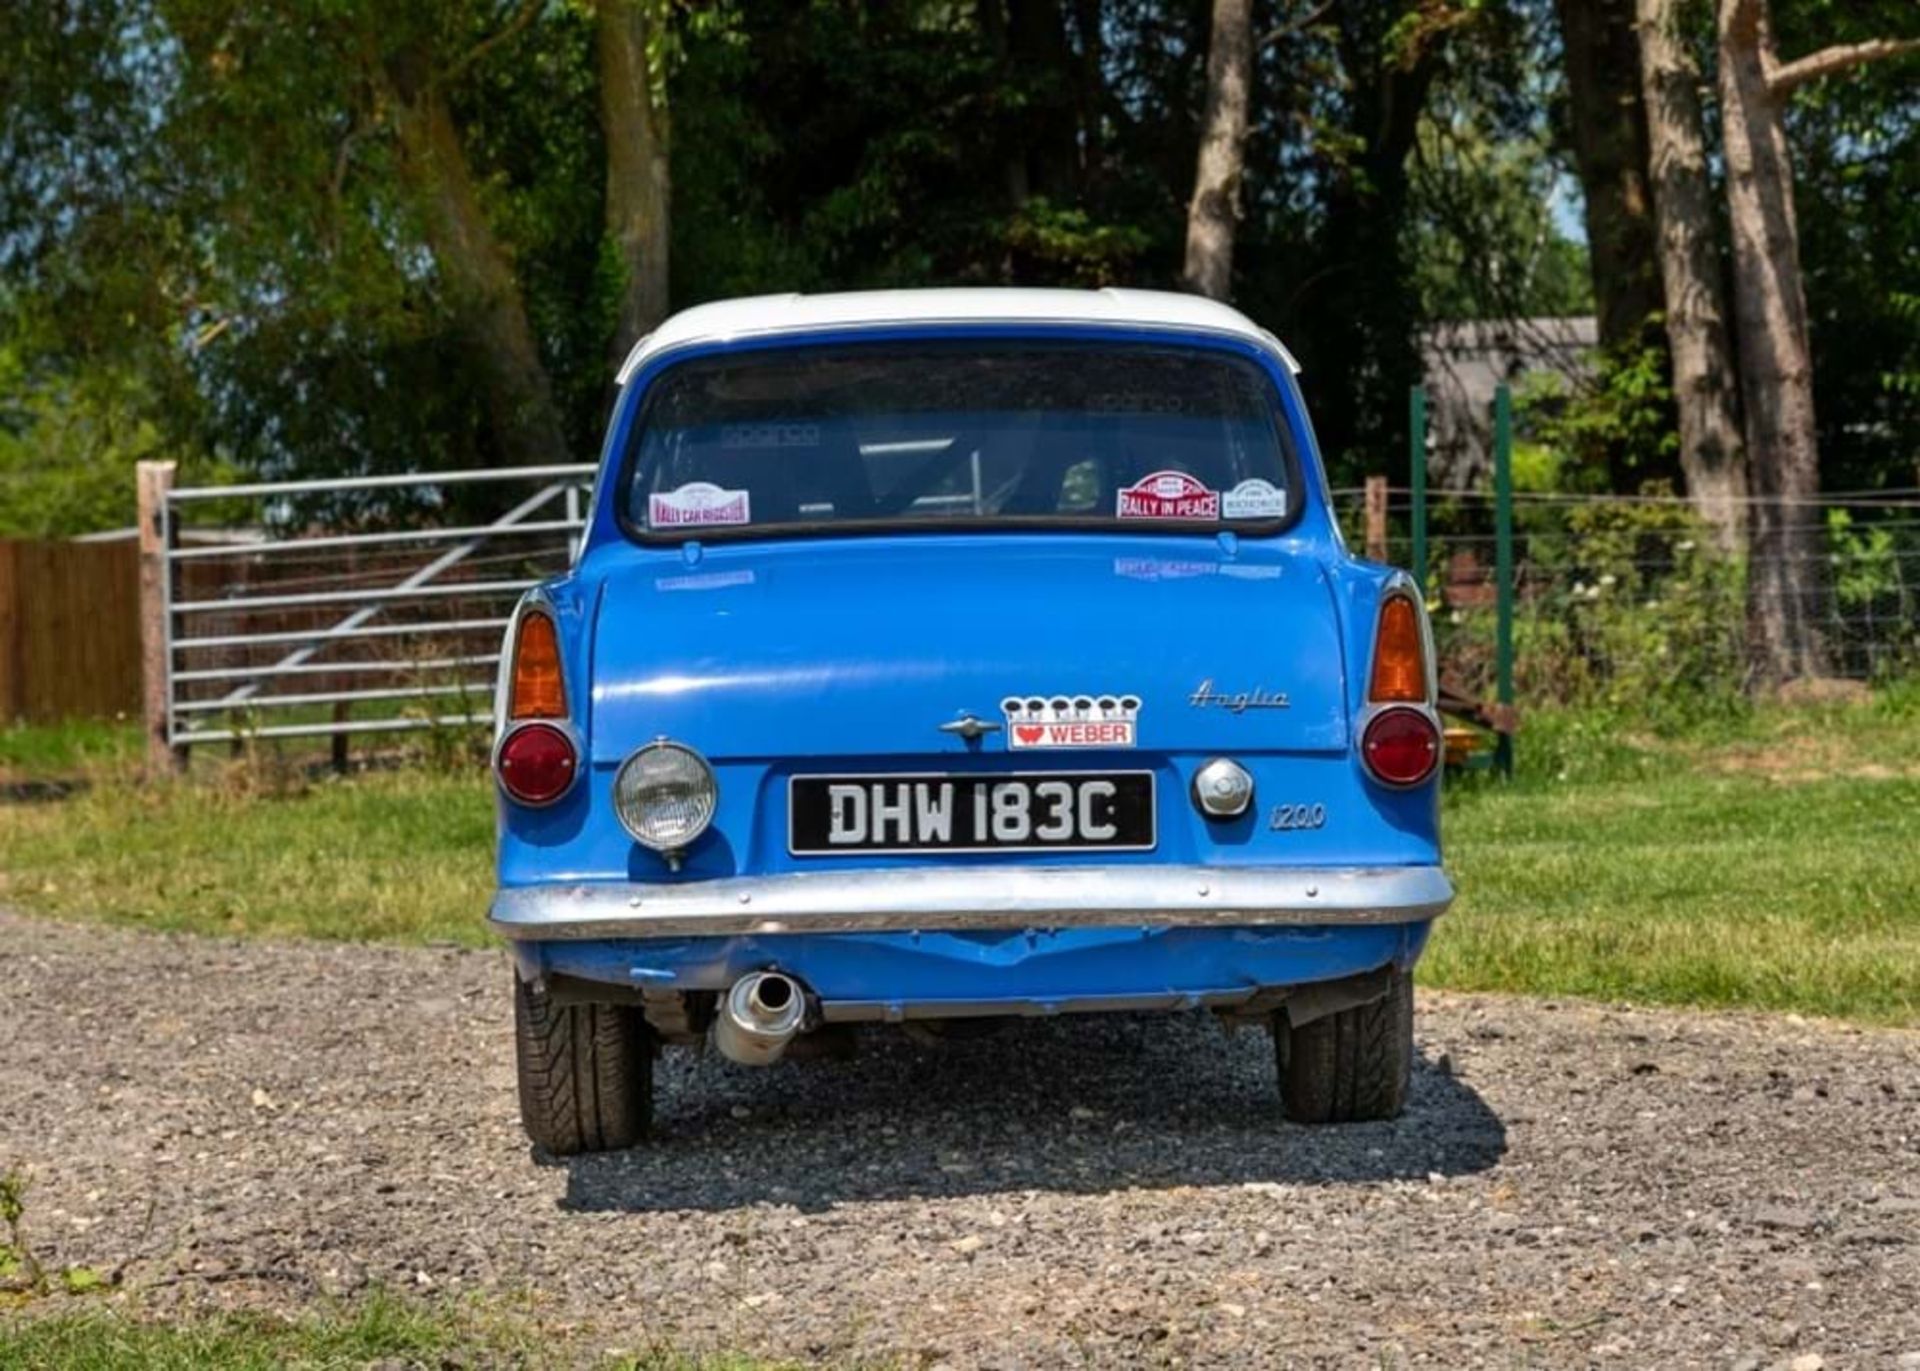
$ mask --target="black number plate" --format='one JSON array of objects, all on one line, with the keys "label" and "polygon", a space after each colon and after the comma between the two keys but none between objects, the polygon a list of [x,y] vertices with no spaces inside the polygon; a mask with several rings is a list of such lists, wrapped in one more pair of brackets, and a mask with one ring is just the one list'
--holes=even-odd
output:
[{"label": "black number plate", "polygon": [[795,855],[902,852],[970,852],[1020,850],[1149,850],[1155,846],[1155,792],[1152,772],[1086,773],[959,774],[795,776],[789,781],[789,849]]}]

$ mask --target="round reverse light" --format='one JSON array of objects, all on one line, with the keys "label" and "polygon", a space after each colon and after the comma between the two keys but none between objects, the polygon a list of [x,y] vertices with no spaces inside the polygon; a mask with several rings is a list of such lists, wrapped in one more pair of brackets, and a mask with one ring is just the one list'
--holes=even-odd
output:
[{"label": "round reverse light", "polygon": [[623,826],[642,846],[664,853],[678,852],[696,839],[710,826],[717,804],[717,786],[711,767],[696,751],[677,743],[658,741],[638,749],[621,765],[614,782],[614,807]]},{"label": "round reverse light", "polygon": [[571,786],[576,775],[578,759],[573,743],[562,730],[550,724],[537,723],[519,726],[503,740],[496,755],[495,766],[500,785],[511,798],[525,805],[537,807],[550,804],[561,797]]},{"label": "round reverse light", "polygon": [[1208,761],[1195,773],[1192,784],[1194,803],[1209,817],[1222,819],[1235,818],[1245,813],[1251,805],[1254,792],[1253,779],[1243,767],[1231,760],[1221,758]]},{"label": "round reverse light", "polygon": [[1395,786],[1411,786],[1427,779],[1435,769],[1440,755],[1440,739],[1437,727],[1427,715],[1412,708],[1395,708],[1378,713],[1368,725],[1362,738],[1362,754],[1368,769],[1381,782]]}]

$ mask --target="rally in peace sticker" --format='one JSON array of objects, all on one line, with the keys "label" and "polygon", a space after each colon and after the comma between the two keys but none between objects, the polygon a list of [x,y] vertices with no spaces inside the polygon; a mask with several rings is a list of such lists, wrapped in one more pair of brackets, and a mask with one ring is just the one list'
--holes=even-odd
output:
[{"label": "rally in peace sticker", "polygon": [[1117,491],[1117,516],[1122,519],[1172,520],[1217,520],[1220,516],[1220,495],[1189,474],[1172,470],[1163,470],[1146,475],[1132,485]]},{"label": "rally in peace sticker", "polygon": [[750,522],[750,493],[745,490],[727,490],[708,482],[692,482],[669,492],[654,492],[649,499],[649,525],[655,529],[744,525]]},{"label": "rally in peace sticker", "polygon": [[1267,519],[1285,517],[1287,510],[1286,492],[1263,479],[1249,477],[1221,495],[1221,513],[1225,519]]}]

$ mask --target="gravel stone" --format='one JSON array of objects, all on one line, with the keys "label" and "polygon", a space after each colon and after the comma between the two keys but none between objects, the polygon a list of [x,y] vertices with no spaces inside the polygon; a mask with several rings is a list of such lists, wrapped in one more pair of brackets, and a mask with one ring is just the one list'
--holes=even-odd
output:
[{"label": "gravel stone", "polygon": [[1422,992],[1411,1106],[1401,1121],[1312,1130],[1282,1123],[1265,1035],[1225,1035],[1205,1016],[1027,1021],[999,1035],[918,1045],[896,1031],[863,1032],[855,1059],[785,1063],[760,1071],[675,1052],[660,1062],[657,1139],[647,1150],[557,1163],[531,1153],[516,1121],[507,958],[500,952],[193,939],[0,915],[7,988],[0,1002],[0,1164],[30,1171],[26,1229],[43,1263],[117,1270],[142,1306],[286,1307],[384,1285],[432,1298],[529,1294],[594,1349],[652,1345],[938,1367],[1363,1365],[1914,1366],[1920,1319],[1920,1034],[1746,1015],[1712,1015]]}]

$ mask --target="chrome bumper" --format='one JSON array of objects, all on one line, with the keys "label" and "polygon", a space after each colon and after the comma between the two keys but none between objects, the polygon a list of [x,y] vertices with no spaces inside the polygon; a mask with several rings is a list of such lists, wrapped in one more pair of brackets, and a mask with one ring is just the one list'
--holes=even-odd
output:
[{"label": "chrome bumper", "polygon": [[559,883],[503,889],[493,902],[488,923],[496,932],[515,940],[653,938],[708,935],[991,930],[1109,926],[1367,925],[1427,921],[1446,911],[1453,889],[1440,867],[1286,868],[1090,866],[1006,868],[944,867],[816,872],[671,884]]}]

